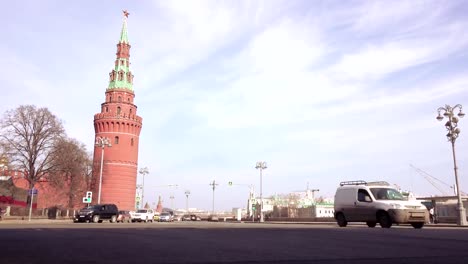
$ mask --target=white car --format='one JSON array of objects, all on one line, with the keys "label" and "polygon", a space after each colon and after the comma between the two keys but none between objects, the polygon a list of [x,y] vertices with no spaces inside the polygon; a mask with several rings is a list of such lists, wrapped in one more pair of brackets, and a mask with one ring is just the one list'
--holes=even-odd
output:
[{"label": "white car", "polygon": [[140,209],[135,212],[131,214],[131,221],[134,222],[153,222],[155,212],[151,209]]}]

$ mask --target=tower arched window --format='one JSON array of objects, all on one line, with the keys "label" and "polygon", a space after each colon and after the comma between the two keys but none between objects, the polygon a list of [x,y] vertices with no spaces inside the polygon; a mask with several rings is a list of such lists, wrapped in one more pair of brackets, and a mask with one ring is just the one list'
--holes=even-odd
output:
[{"label": "tower arched window", "polygon": [[127,82],[131,83],[131,73],[129,72],[127,72],[126,76]]},{"label": "tower arched window", "polygon": [[119,144],[119,138],[117,135],[114,140],[114,144]]},{"label": "tower arched window", "polygon": [[118,77],[119,81],[122,81],[124,76],[124,72],[123,71],[119,71],[119,79]]},{"label": "tower arched window", "polygon": [[134,139],[132,137],[131,142],[131,146],[135,145],[134,144]]},{"label": "tower arched window", "polygon": [[108,107],[106,107],[105,110],[105,112],[108,112]]},{"label": "tower arched window", "polygon": [[112,96],[109,97],[109,102],[112,102]]},{"label": "tower arched window", "polygon": [[121,113],[121,107],[117,107],[117,115],[120,115]]},{"label": "tower arched window", "polygon": [[132,113],[132,109],[130,109],[129,112],[130,116]]},{"label": "tower arched window", "polygon": [[118,100],[119,103],[120,101],[121,103],[122,99],[119,95]]}]

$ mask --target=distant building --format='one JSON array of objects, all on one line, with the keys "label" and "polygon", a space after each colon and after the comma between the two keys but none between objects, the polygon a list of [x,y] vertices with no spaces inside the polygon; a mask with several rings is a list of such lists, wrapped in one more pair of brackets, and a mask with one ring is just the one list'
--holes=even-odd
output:
[{"label": "distant building", "polygon": [[[333,199],[326,199],[322,198],[317,200],[314,196],[314,192],[319,190],[311,190],[309,189],[302,192],[294,192],[287,194],[277,194],[268,198],[263,198],[263,211],[265,215],[273,217],[288,218],[308,218],[334,217],[334,208]],[[248,200],[247,207],[247,213],[250,218],[253,213],[259,213],[252,211],[252,206],[256,204],[256,208],[259,208],[260,198],[254,198],[254,194],[251,194]]]}]

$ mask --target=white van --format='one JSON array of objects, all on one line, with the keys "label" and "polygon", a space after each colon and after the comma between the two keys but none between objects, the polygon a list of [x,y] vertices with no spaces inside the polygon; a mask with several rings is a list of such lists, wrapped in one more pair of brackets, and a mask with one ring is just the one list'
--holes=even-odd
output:
[{"label": "white van", "polygon": [[375,227],[378,222],[382,228],[390,228],[393,223],[409,223],[415,228],[422,228],[429,219],[428,210],[420,201],[414,200],[409,201],[403,197],[401,193],[386,182],[345,181],[340,183],[335,195],[334,206],[335,218],[339,227],[346,227],[348,222],[366,222],[369,227]]}]

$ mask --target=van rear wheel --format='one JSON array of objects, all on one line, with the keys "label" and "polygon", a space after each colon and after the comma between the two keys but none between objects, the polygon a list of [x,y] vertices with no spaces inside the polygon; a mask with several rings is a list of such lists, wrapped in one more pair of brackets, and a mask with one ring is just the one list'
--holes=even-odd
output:
[{"label": "van rear wheel", "polygon": [[424,222],[417,222],[415,223],[411,223],[412,226],[416,229],[420,229],[424,226]]},{"label": "van rear wheel", "polygon": [[392,225],[392,221],[389,215],[385,212],[381,212],[378,217],[379,223],[382,228],[390,228]]},{"label": "van rear wheel", "polygon": [[368,221],[370,222],[366,222],[367,226],[371,228],[374,228],[375,227],[377,223],[376,222],[372,222]]},{"label": "van rear wheel", "polygon": [[345,227],[347,226],[347,222],[345,217],[344,214],[340,213],[336,215],[337,224],[341,227]]}]

